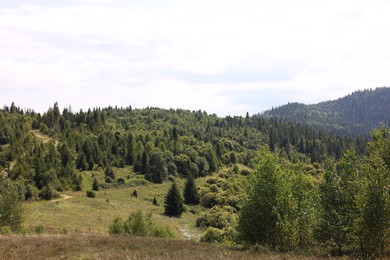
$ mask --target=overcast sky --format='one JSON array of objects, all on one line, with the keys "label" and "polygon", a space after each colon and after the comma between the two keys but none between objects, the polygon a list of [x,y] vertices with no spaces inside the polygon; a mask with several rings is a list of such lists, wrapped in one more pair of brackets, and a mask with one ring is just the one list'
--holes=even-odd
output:
[{"label": "overcast sky", "polygon": [[0,105],[10,105],[13,100],[21,108],[31,108],[39,112],[45,111],[57,101],[61,107],[71,105],[73,111],[95,107],[117,106],[180,108],[195,110],[199,109],[222,116],[252,114],[290,102],[316,103],[322,101],[336,99],[354,91],[390,85],[390,1],[382,0],[277,0],[273,1],[257,0],[198,0],[194,1],[178,0],[30,0],[0,0]]}]

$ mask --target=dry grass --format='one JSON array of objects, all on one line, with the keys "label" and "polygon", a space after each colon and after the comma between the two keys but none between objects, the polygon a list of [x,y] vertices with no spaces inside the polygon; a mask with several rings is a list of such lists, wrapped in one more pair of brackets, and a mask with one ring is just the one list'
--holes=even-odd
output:
[{"label": "dry grass", "polygon": [[161,239],[157,238],[125,236],[93,235],[79,234],[81,235],[54,235],[32,236],[0,236],[0,258],[3,259],[208,259],[212,260],[219,259],[315,259],[310,257],[299,257],[289,254],[279,254],[267,252],[258,252],[238,251],[230,249],[226,247],[189,241]]}]

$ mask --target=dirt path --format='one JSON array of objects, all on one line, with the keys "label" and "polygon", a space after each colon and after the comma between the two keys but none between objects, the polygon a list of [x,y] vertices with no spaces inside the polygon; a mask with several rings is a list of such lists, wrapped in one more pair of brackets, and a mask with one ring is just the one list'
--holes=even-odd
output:
[{"label": "dirt path", "polygon": [[51,202],[55,202],[67,200],[72,198],[72,196],[63,194],[61,194],[61,197],[63,198],[54,199],[56,200],[51,200]]},{"label": "dirt path", "polygon": [[191,231],[188,224],[184,224],[184,225],[178,228],[178,229],[183,236],[186,240],[193,240],[198,241],[200,237],[200,234],[192,232]]}]

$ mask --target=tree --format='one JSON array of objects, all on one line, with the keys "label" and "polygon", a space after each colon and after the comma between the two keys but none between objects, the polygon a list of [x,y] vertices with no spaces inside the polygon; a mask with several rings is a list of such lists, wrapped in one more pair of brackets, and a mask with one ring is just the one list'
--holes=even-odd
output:
[{"label": "tree", "polygon": [[165,198],[165,210],[164,214],[170,216],[180,217],[184,210],[183,203],[183,199],[177,186],[176,182],[173,182]]},{"label": "tree", "polygon": [[0,180],[0,227],[9,227],[13,231],[17,231],[20,229],[23,219],[24,212],[22,206],[22,201],[21,196],[18,192],[18,188],[15,183],[7,179],[3,180]]},{"label": "tree", "polygon": [[184,197],[184,203],[187,204],[194,204],[194,205],[199,203],[199,197],[197,189],[194,178],[193,177],[191,173],[187,178],[185,184],[183,193]]},{"label": "tree", "polygon": [[96,178],[93,179],[92,189],[95,191],[99,191],[99,187],[98,182]]},{"label": "tree", "polygon": [[142,174],[146,174],[148,173],[150,169],[149,168],[149,164],[148,160],[149,162],[148,156],[146,150],[144,150],[142,155],[141,164],[141,172]]},{"label": "tree", "polygon": [[259,151],[255,167],[255,175],[248,181],[247,194],[247,198],[240,211],[238,225],[238,231],[240,240],[248,244],[260,244],[274,248],[277,246],[283,247],[288,246],[288,233],[294,234],[291,230],[290,214],[289,210],[294,208],[292,198],[290,182],[286,177],[288,175],[282,172],[275,155],[263,148]]},{"label": "tree", "polygon": [[369,170],[365,177],[366,184],[362,193],[361,200],[361,223],[359,232],[360,238],[361,253],[366,257],[383,255],[386,242],[390,240],[390,181],[390,130],[383,127],[372,132],[372,140],[369,144]]},{"label": "tree", "polygon": [[151,156],[149,162],[150,172],[148,172],[145,176],[145,178],[152,182],[157,183],[162,183],[167,174],[167,167],[162,153],[158,151],[155,151]]},{"label": "tree", "polygon": [[330,162],[325,172],[323,183],[320,186],[320,195],[321,215],[317,235],[317,237],[320,241],[325,243],[336,249],[338,254],[342,253],[343,248],[347,245],[350,240],[352,235],[353,219],[356,216],[348,214],[352,206],[348,195],[348,191],[343,184],[343,180],[337,172],[334,166]]}]

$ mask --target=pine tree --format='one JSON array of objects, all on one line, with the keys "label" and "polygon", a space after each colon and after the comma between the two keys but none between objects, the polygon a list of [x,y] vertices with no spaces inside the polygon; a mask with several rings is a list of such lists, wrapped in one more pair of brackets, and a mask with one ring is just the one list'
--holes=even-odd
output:
[{"label": "pine tree", "polygon": [[184,203],[187,204],[194,204],[194,205],[199,203],[199,196],[197,191],[197,187],[196,187],[194,178],[193,178],[192,174],[189,174],[186,180],[183,193],[184,197]]},{"label": "pine tree", "polygon": [[99,191],[99,186],[96,178],[93,179],[92,189],[95,191]]},{"label": "pine tree", "polygon": [[165,210],[164,214],[170,216],[180,217],[184,209],[183,206],[183,200],[179,190],[175,181],[173,183],[167,194],[165,198]]}]

